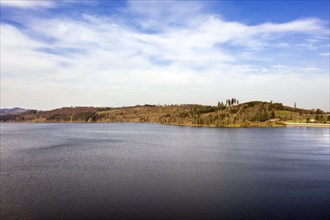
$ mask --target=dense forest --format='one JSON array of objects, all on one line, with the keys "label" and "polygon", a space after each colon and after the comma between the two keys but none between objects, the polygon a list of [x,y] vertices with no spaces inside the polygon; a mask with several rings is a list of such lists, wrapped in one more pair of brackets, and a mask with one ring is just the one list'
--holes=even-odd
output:
[{"label": "dense forest", "polygon": [[213,106],[192,104],[174,105],[142,105],[126,107],[118,107],[114,108],[106,107],[102,108],[98,107],[66,107],[49,111],[43,111],[31,110],[18,114],[9,114],[0,116],[0,122],[144,122],[166,124],[196,126],[229,127],[255,127],[284,126],[286,122],[323,123],[330,124],[330,114],[318,109],[309,110],[285,106],[280,103],[254,101],[240,104],[236,99],[232,98]]}]

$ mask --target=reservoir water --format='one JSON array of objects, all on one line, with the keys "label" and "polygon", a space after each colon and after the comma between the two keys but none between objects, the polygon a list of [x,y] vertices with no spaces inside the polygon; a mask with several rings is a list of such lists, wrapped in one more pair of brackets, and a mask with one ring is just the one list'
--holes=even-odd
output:
[{"label": "reservoir water", "polygon": [[330,215],[329,129],[324,128],[241,128],[235,129],[184,127],[150,124],[118,123],[86,123],[78,124],[1,124],[1,214],[0,219],[285,219],[327,219]]}]

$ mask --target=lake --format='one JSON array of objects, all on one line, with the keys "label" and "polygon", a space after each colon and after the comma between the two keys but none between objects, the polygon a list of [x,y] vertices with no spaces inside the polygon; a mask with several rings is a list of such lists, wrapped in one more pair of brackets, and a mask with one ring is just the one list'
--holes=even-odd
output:
[{"label": "lake", "polygon": [[284,219],[327,219],[330,215],[329,146],[329,129],[321,128],[237,128],[233,129],[186,127],[136,123],[102,123],[46,124],[1,124],[1,219],[123,219]]}]

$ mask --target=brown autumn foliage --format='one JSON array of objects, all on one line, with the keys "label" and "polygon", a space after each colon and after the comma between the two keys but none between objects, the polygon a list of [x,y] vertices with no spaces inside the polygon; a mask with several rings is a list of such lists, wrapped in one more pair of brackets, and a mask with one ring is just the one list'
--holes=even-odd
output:
[{"label": "brown autumn foliage", "polygon": [[287,121],[300,122],[305,122],[311,119],[320,123],[330,123],[330,119],[329,115],[318,109],[314,110],[299,109],[285,106],[280,103],[273,103],[256,101],[239,104],[235,102],[226,102],[226,105],[220,103],[216,106],[210,106],[193,104],[173,105],[140,105],[136,106],[112,108],[88,107],[67,107],[56,109],[49,111],[38,111],[32,110],[16,115],[4,115],[0,117],[0,122],[143,122],[167,124],[179,125],[198,126],[229,127],[254,127],[283,126],[283,122]]}]

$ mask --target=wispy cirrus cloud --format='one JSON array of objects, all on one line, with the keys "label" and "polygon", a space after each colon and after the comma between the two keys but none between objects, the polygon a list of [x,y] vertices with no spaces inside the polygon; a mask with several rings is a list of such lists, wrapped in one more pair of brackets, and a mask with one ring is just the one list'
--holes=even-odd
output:
[{"label": "wispy cirrus cloud", "polygon": [[1,0],[1,4],[2,6],[18,8],[27,9],[40,9],[45,8],[45,9],[49,8],[53,8],[56,7],[56,1],[50,0],[44,0],[40,1],[36,0]]},{"label": "wispy cirrus cloud", "polygon": [[325,53],[320,53],[321,56],[330,56],[330,52],[323,52]]},{"label": "wispy cirrus cloud", "polygon": [[[1,23],[1,53],[6,55],[1,58],[2,86],[2,102],[13,106],[17,99],[27,107],[51,108],[66,105],[105,105],[116,106],[147,103],[197,103],[212,104],[227,97],[236,96],[243,102],[253,99],[270,100],[277,96],[279,101],[290,103],[296,102],[301,103],[307,107],[312,106],[311,101],[322,104],[323,108],[327,108],[326,99],[328,72],[326,65],[328,61],[315,60],[324,48],[316,49],[314,54],[302,51],[301,47],[296,47],[297,43],[308,43],[315,38],[314,44],[319,46],[326,42],[328,29],[324,21],[317,18],[298,19],[280,23],[267,22],[254,25],[249,25],[235,21],[230,21],[215,13],[202,2],[160,2],[152,1],[143,3],[131,1],[110,14],[98,14],[86,10],[78,16],[55,16],[42,19],[36,14],[27,18],[17,18],[16,22],[24,24],[24,29],[9,23]],[[310,95],[302,97],[306,88],[314,88]],[[292,88],[299,82],[299,87]],[[50,101],[49,96],[55,97]]]}]

